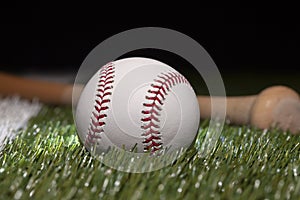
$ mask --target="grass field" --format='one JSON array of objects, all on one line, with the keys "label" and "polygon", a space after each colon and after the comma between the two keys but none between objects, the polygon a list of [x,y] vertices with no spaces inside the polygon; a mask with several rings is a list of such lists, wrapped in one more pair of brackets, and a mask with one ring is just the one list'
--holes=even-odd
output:
[{"label": "grass field", "polygon": [[[199,156],[197,150],[201,144],[199,139],[190,149],[172,165],[157,171],[141,174],[121,172],[111,169],[92,157],[85,150],[79,142],[73,122],[71,108],[67,107],[56,107],[44,106],[39,115],[31,120],[26,130],[20,130],[19,136],[12,142],[8,144],[0,154],[0,199],[133,199],[299,199],[300,195],[300,137],[274,130],[262,131],[243,127],[225,126],[216,147],[210,154],[203,158]],[[200,139],[205,134],[207,123],[203,122],[198,135]]]}]

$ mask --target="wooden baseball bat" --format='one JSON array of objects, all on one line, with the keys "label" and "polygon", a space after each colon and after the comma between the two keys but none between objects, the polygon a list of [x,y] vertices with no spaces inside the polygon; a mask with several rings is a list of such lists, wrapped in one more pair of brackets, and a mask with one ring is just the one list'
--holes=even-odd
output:
[{"label": "wooden baseball bat", "polygon": [[[18,95],[24,98],[30,99],[37,98],[42,102],[52,104],[72,104],[72,95],[73,85],[60,83],[50,82],[23,78],[5,73],[0,72],[0,95]],[[79,90],[83,87],[79,86]]]},{"label": "wooden baseball bat", "polygon": [[[250,124],[259,128],[264,129],[276,126],[283,130],[288,130],[295,134],[300,133],[300,102],[299,95],[293,90],[284,86],[274,86],[264,90],[257,95],[247,96],[223,97],[197,96],[200,108],[202,119],[210,119],[212,115],[211,110],[211,106],[212,98],[217,104],[216,110],[218,114],[218,101],[223,101],[226,97],[226,118],[231,124],[243,125]],[[72,100],[73,84],[68,84],[56,83],[44,81],[27,79],[0,72],[0,94],[5,95],[11,95],[16,94],[27,99],[37,98],[42,102],[53,104],[72,104]],[[74,87],[75,94],[79,94],[83,88],[81,84]],[[75,99],[79,98],[78,95]]]},{"label": "wooden baseball bat", "polygon": [[[275,126],[285,131],[288,130],[294,134],[300,134],[300,99],[298,93],[290,88],[283,86],[272,86],[261,91],[258,95],[246,96],[226,97],[226,119],[231,123],[239,125],[243,125],[250,124],[261,129],[266,129]],[[207,119],[211,117],[211,102],[213,98],[217,104],[217,113],[218,111],[218,100],[222,100],[224,97],[197,96],[200,108],[201,118]]]}]

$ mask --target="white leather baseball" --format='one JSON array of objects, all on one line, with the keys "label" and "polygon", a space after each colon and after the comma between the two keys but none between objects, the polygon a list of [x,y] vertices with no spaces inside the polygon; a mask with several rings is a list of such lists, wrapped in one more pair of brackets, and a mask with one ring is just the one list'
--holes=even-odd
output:
[{"label": "white leather baseball", "polygon": [[119,60],[109,63],[101,68],[89,81],[86,85],[81,95],[77,105],[75,117],[78,134],[83,143],[89,151],[99,153],[106,152],[111,146],[130,151],[134,146],[138,153],[147,152],[155,152],[166,149],[173,150],[183,147],[188,147],[192,142],[197,132],[200,118],[200,112],[196,96],[191,86],[184,76],[169,66],[156,60],[145,58],[134,57]]}]

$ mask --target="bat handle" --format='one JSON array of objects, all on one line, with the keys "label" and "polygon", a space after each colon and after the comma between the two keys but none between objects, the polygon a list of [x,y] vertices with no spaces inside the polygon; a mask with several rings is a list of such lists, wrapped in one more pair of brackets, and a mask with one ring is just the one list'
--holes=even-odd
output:
[{"label": "bat handle", "polygon": [[[53,104],[72,104],[72,97],[73,85],[71,84],[56,83],[38,80],[34,80],[23,78],[0,72],[0,95],[18,95],[24,98],[32,99],[35,98],[39,99],[42,102]],[[83,86],[78,86],[79,91]]]},{"label": "bat handle", "polygon": [[211,118],[212,114],[211,112],[212,112],[211,108],[212,104],[216,107],[215,109],[217,113],[216,112],[215,116],[219,116],[219,114],[221,107],[221,102],[226,102],[226,120],[230,122],[230,123],[242,125],[244,124],[248,124],[250,121],[251,110],[257,96],[253,95],[254,96],[245,96],[223,97],[219,97],[201,96],[197,96],[198,102],[200,107],[201,117],[203,119],[207,119]]}]

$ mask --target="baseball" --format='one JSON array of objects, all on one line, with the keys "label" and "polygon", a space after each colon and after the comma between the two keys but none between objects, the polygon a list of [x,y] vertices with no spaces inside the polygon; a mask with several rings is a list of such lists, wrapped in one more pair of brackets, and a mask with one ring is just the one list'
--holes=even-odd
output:
[{"label": "baseball", "polygon": [[197,134],[200,118],[200,112],[198,102],[194,91],[187,79],[173,68],[161,62],[152,59],[137,57],[118,60],[107,64],[99,69],[84,87],[77,104],[75,116],[76,125],[79,137],[81,141],[89,151],[98,154],[106,152],[112,147],[128,151],[133,151],[139,153],[143,153],[147,152],[154,153],[165,150],[175,150],[184,147],[189,147]]}]

